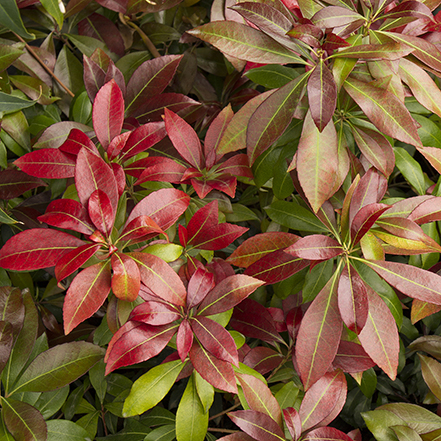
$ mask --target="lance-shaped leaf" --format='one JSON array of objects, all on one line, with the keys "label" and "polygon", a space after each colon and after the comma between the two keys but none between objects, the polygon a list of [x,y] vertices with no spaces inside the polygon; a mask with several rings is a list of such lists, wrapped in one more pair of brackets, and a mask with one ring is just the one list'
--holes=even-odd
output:
[{"label": "lance-shaped leaf", "polygon": [[214,279],[214,274],[209,272],[204,268],[198,268],[191,277],[188,283],[187,290],[187,306],[189,309],[194,307],[198,305],[202,301],[215,285]]},{"label": "lance-shaped leaf", "polygon": [[266,414],[255,410],[242,410],[228,413],[229,418],[241,429],[250,436],[258,441],[284,441],[286,439],[282,430],[274,420]]},{"label": "lance-shaped leaf", "polygon": [[429,162],[439,173],[441,169],[441,149],[434,147],[419,147],[418,150]]},{"label": "lance-shaped leaf", "polygon": [[421,354],[418,354],[421,363],[421,367],[422,373],[424,380],[429,387],[432,392],[437,398],[441,397],[441,364],[432,358]]},{"label": "lance-shaped leaf", "polygon": [[264,413],[276,421],[279,427],[283,428],[282,413],[279,404],[266,384],[261,380],[252,375],[242,374],[237,374],[237,376],[250,409]]},{"label": "lance-shaped leaf", "polygon": [[148,216],[143,215],[137,217],[127,224],[127,225],[121,233],[119,237],[118,241],[131,241],[131,243],[136,243],[161,234],[167,234]]},{"label": "lance-shaped leaf", "polygon": [[377,203],[382,199],[387,189],[387,181],[384,176],[377,172],[374,168],[370,168],[360,180],[353,193],[350,201],[349,212],[349,226],[351,227],[355,215],[364,207],[370,204]]},{"label": "lance-shaped leaf", "polygon": [[230,324],[234,329],[249,337],[256,338],[270,343],[277,342],[284,343],[283,339],[277,331],[274,324],[274,321],[266,308],[254,300],[246,299],[234,309],[233,315]]},{"label": "lance-shaped leaf", "polygon": [[304,193],[314,212],[318,211],[325,201],[329,199],[334,193],[334,184],[336,180],[338,169],[338,142],[336,130],[332,120],[320,133],[313,120],[309,111],[305,119],[296,157],[296,160],[289,166],[288,170],[292,170],[295,163],[297,171],[299,180]]},{"label": "lance-shaped leaf", "polygon": [[222,280],[208,293],[198,308],[198,315],[204,315],[204,316],[216,314],[226,311],[232,308],[242,301],[263,284],[263,282],[252,277],[244,275],[233,275]]},{"label": "lance-shaped leaf", "polygon": [[296,409],[292,407],[284,408],[283,412],[285,423],[294,441],[298,440],[302,431],[301,422],[300,416]]},{"label": "lance-shaped leaf", "polygon": [[55,227],[72,230],[87,235],[91,235],[94,231],[94,227],[87,211],[85,207],[77,201],[70,199],[56,199],[49,204],[44,215],[38,217],[39,221],[44,222]]},{"label": "lance-shaped leaf", "polygon": [[33,228],[15,235],[10,239],[6,243],[0,251],[0,266],[5,269],[20,271],[28,271],[50,267],[55,265],[61,257],[68,252],[84,244],[83,241],[69,234],[57,230]]},{"label": "lance-shaped leaf", "polygon": [[142,281],[154,295],[165,301],[174,305],[181,306],[185,306],[187,292],[181,280],[174,270],[163,260],[152,254],[133,252],[128,255],[138,264]]},{"label": "lance-shaped leaf", "polygon": [[[139,326],[133,327],[127,327],[128,330],[120,335],[108,349],[108,357],[106,361],[106,375],[114,370],[124,366],[128,366],[148,360],[161,352],[176,332],[178,327],[175,323],[161,326],[151,326],[139,322]],[[120,329],[124,329],[129,322]],[[114,338],[118,336],[115,333]]]},{"label": "lance-shaped leaf", "polygon": [[261,153],[265,151],[281,136],[291,121],[298,106],[305,92],[306,81],[311,72],[307,72],[291,81],[273,93],[260,105],[249,119],[246,138],[247,149],[247,153],[250,165],[252,165]]},{"label": "lance-shaped leaf", "polygon": [[216,322],[208,318],[202,316],[198,316],[193,318],[190,322],[191,327],[200,344],[214,356],[219,359],[238,366],[239,364],[238,352],[233,338],[225,328]]},{"label": "lance-shaped leaf", "polygon": [[421,142],[416,129],[416,125],[409,112],[402,102],[392,93],[385,90],[351,77],[348,77],[344,84],[344,88],[378,129],[380,132],[404,142],[417,146],[421,146]]},{"label": "lance-shaped leaf", "polygon": [[354,58],[367,59],[397,60],[401,59],[413,51],[413,49],[404,44],[396,43],[387,43],[383,44],[368,44],[349,47],[341,50],[332,55],[336,57]]},{"label": "lance-shaped leaf", "polygon": [[392,172],[395,165],[395,159],[394,152],[388,140],[379,132],[366,128],[362,129],[356,126],[352,126],[352,132],[355,140],[360,150],[372,165],[388,178]]},{"label": "lance-shaped leaf", "polygon": [[327,260],[342,254],[344,250],[340,244],[334,239],[328,236],[320,235],[312,235],[302,238],[295,243],[284,250],[287,253],[299,258],[309,260]]},{"label": "lance-shaped leaf", "polygon": [[58,281],[62,280],[70,275],[82,266],[90,258],[99,250],[102,245],[93,243],[88,243],[77,248],[65,254],[57,263],[55,269],[55,276]]},{"label": "lance-shaped leaf", "polygon": [[333,362],[333,366],[340,369],[344,372],[355,373],[362,372],[375,366],[375,362],[369,357],[360,344],[353,342],[345,341],[341,340],[336,356]]},{"label": "lance-shaped leaf", "polygon": [[170,306],[164,303],[157,302],[151,301],[146,301],[134,308],[129,317],[129,320],[132,320],[155,326],[167,324],[179,319],[180,315],[177,311],[177,309]]},{"label": "lance-shaped leaf", "polygon": [[340,340],[343,323],[340,316],[338,308],[337,282],[336,277],[332,277],[328,282],[308,308],[302,320],[297,338],[296,349],[296,358],[300,375],[306,391],[310,388],[316,381],[326,373],[336,355]]},{"label": "lance-shaped leaf", "polygon": [[[31,176],[50,179],[60,179],[74,176],[75,164],[76,161],[74,157],[68,154],[64,153],[58,149],[49,148],[34,151],[22,156],[13,163],[22,169],[22,171]],[[11,172],[20,173],[11,169],[3,171],[2,174],[7,172],[11,175],[10,179],[14,177]],[[30,180],[29,176],[27,179]]]},{"label": "lance-shaped leaf", "polygon": [[417,101],[431,111],[441,117],[441,108],[440,104],[441,100],[441,92],[430,76],[420,67],[408,60],[404,58],[400,60],[399,71],[400,78],[408,85]]},{"label": "lance-shaped leaf", "polygon": [[20,401],[10,398],[5,398],[1,397],[2,410],[2,414],[6,427],[13,436],[15,440],[24,441],[34,441],[45,440],[47,437],[47,428],[45,420],[39,411],[34,407],[22,401]]},{"label": "lance-shaped leaf", "polygon": [[157,157],[151,156],[135,162],[124,168],[127,174],[140,178],[136,181],[136,185],[139,185],[144,182],[149,181],[163,181],[173,183],[180,183],[187,168],[183,165],[170,158],[162,157]]},{"label": "lance-shaped leaf", "polygon": [[145,124],[131,132],[125,144],[122,149],[120,156],[120,160],[124,162],[137,154],[146,150],[160,141],[166,136],[165,126],[163,122],[154,122]]},{"label": "lance-shaped leaf", "polygon": [[413,351],[422,351],[426,352],[441,361],[441,339],[436,335],[427,335],[418,338],[409,345],[409,349]]},{"label": "lance-shaped leaf", "polygon": [[327,28],[331,28],[343,26],[348,24],[360,21],[366,21],[365,17],[361,15],[356,12],[351,10],[346,7],[336,6],[330,6],[323,8],[312,17],[311,20],[318,27],[323,29]]},{"label": "lance-shaped leaf", "polygon": [[278,367],[281,363],[283,359],[281,354],[267,347],[260,346],[253,348],[248,352],[244,358],[244,364],[252,368],[256,371],[263,375],[273,370]]},{"label": "lance-shaped leaf", "polygon": [[145,101],[153,96],[161,94],[171,81],[182,58],[182,55],[166,55],[161,57],[146,61],[138,67],[131,77],[127,85],[126,104],[126,116],[130,116],[139,109]]},{"label": "lance-shaped leaf", "polygon": [[180,155],[190,164],[197,169],[201,171],[204,162],[202,148],[199,138],[193,128],[186,122],[176,114],[164,108],[164,116],[165,126],[168,135],[174,146]]},{"label": "lance-shaped leaf", "polygon": [[7,363],[10,355],[13,344],[13,326],[9,322],[1,320],[0,323],[0,375]]},{"label": "lance-shaped leaf", "polygon": [[364,327],[358,336],[363,348],[375,363],[393,380],[395,379],[398,365],[399,345],[399,339],[398,332],[395,321],[392,314],[378,294],[368,287],[367,294],[368,294],[369,310],[367,319]]},{"label": "lance-shaped leaf", "polygon": [[139,292],[141,279],[140,272],[137,264],[128,256],[122,253],[113,253],[111,259],[111,265],[113,273],[112,277],[111,286],[112,290],[116,297],[124,301],[133,302],[137,297]]},{"label": "lance-shaped leaf", "polygon": [[124,402],[123,414],[126,419],[131,416],[140,415],[153,407],[161,401],[169,391],[175,382],[179,374],[186,365],[179,360],[175,360],[154,367],[137,379],[133,384],[129,395]]},{"label": "lance-shaped leaf", "polygon": [[414,324],[422,319],[438,312],[441,310],[441,305],[435,305],[427,302],[423,302],[417,299],[413,299],[412,303],[411,312],[411,323]]},{"label": "lance-shaped leaf", "polygon": [[184,362],[187,357],[192,346],[193,345],[194,337],[193,331],[188,321],[188,320],[183,319],[179,326],[176,341],[177,351],[182,362]]},{"label": "lance-shaped leaf", "polygon": [[308,91],[308,100],[312,119],[321,133],[330,121],[336,108],[337,96],[337,87],[331,72],[322,59],[318,63],[309,77],[307,89]]},{"label": "lance-shaped leaf", "polygon": [[396,425],[389,428],[393,430],[399,441],[418,441],[422,440],[422,437],[415,430],[410,427],[406,425]]},{"label": "lance-shaped leaf", "polygon": [[165,230],[172,226],[188,207],[190,201],[190,197],[182,191],[172,188],[165,188],[154,192],[142,199],[134,208],[130,214],[126,222],[126,225],[139,216],[145,215],[150,217],[161,228]]},{"label": "lance-shaped leaf", "polygon": [[431,303],[441,305],[441,277],[435,273],[412,266],[396,262],[382,261],[362,261],[369,266],[383,278],[387,282],[395,288],[410,297]]},{"label": "lance-shaped leaf", "polygon": [[48,185],[43,181],[35,177],[29,175],[21,171],[12,169],[7,169],[0,172],[0,198],[7,200],[15,198],[21,195],[25,192],[34,188]]},{"label": "lance-shaped leaf", "polygon": [[414,208],[408,216],[408,220],[409,219],[420,225],[426,223],[441,220],[441,198],[437,197],[429,197]]},{"label": "lance-shaped leaf", "polygon": [[309,441],[325,440],[334,441],[353,441],[353,439],[349,436],[343,432],[335,428],[331,427],[320,427],[309,432],[305,435],[303,439]]},{"label": "lance-shaped leaf", "polygon": [[112,207],[111,202],[108,196],[105,192],[100,189],[96,189],[90,196],[88,203],[88,211],[91,219],[93,223],[99,231],[103,233],[107,236],[111,233],[113,226],[115,218],[115,213]]},{"label": "lance-shaped leaf", "polygon": [[212,22],[191,30],[188,33],[211,44],[225,54],[241,59],[256,63],[273,64],[278,64],[297,63],[304,64],[304,61],[297,55],[270,37],[255,29],[241,23],[228,21],[230,22]]},{"label": "lance-shaped leaf", "polygon": [[99,309],[106,299],[111,289],[111,270],[109,262],[101,262],[85,269],[78,274],[72,282],[66,294],[63,308],[64,328],[66,334],[70,333],[76,326],[94,314]]},{"label": "lance-shaped leaf", "polygon": [[75,182],[80,202],[86,207],[90,196],[98,189],[106,193],[110,201],[114,213],[116,213],[118,204],[118,193],[116,181],[114,174],[111,168],[106,164],[102,158],[83,148],[78,154],[75,172]]},{"label": "lance-shaped leaf", "polygon": [[341,317],[343,321],[350,330],[358,334],[363,328],[367,319],[369,305],[368,304],[367,289],[363,281],[354,268],[349,265],[344,268],[340,276],[338,286],[338,304]]},{"label": "lance-shaped leaf", "polygon": [[106,151],[113,138],[114,138],[121,133],[121,131],[124,119],[124,102],[121,90],[114,80],[111,80],[103,86],[97,94],[94,101],[92,118],[95,132],[99,141]]},{"label": "lance-shaped leaf", "polygon": [[237,393],[236,379],[234,373],[234,371],[230,363],[217,359],[207,351],[196,341],[194,341],[189,353],[190,359],[195,370],[200,374],[202,378],[215,387],[222,390],[233,393]]},{"label": "lance-shaped leaf", "polygon": [[64,143],[58,148],[62,152],[77,156],[80,151],[83,147],[90,151],[92,153],[96,153],[99,157],[99,152],[95,145],[87,135],[82,131],[76,128],[72,128],[68,136]]},{"label": "lance-shaped leaf", "polygon": [[237,247],[235,251],[228,257],[227,261],[233,265],[246,268],[264,256],[277,250],[286,248],[298,241],[301,237],[294,234],[281,232],[268,232],[252,236]]},{"label": "lance-shaped leaf", "polygon": [[390,205],[377,203],[372,203],[361,208],[356,214],[353,219],[351,226],[351,233],[352,243],[355,244],[359,242],[374,224],[382,214],[391,207]]},{"label": "lance-shaped leaf", "polygon": [[311,388],[307,390],[303,399],[299,412],[302,423],[302,432],[318,426],[325,426],[335,418],[341,410],[346,400],[347,385],[345,377],[342,371],[339,370],[327,373],[316,382]]},{"label": "lance-shaped leaf", "polygon": [[58,345],[43,352],[36,357],[27,368],[16,384],[13,392],[44,392],[57,389],[71,383],[84,374],[104,356],[104,349],[91,343],[81,341],[79,342],[71,342]]}]

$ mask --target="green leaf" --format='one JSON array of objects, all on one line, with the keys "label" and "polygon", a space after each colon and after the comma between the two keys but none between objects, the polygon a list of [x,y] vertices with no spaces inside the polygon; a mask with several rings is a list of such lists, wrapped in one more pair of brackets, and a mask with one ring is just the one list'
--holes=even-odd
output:
[{"label": "green leaf", "polygon": [[15,0],[2,0],[0,3],[0,24],[15,33],[26,39],[35,39],[35,35],[28,33],[22,21],[17,4]]},{"label": "green leaf", "polygon": [[424,380],[429,387],[432,392],[437,398],[441,397],[441,364],[432,358],[421,354],[418,354],[421,364],[421,368]]},{"label": "green leaf", "polygon": [[185,364],[180,359],[156,366],[136,380],[132,387],[129,395],[125,401],[123,411],[124,417],[138,415],[150,409],[160,402],[165,396],[173,385]]},{"label": "green leaf", "polygon": [[279,224],[295,230],[317,233],[329,232],[327,229],[311,211],[294,202],[280,201],[275,201],[268,207],[265,210],[270,218]]},{"label": "green leaf", "polygon": [[18,44],[10,45],[4,44],[0,44],[0,72],[4,71],[18,58],[25,52],[21,49],[25,46],[21,43],[16,43]]},{"label": "green leaf", "polygon": [[183,395],[178,407],[176,418],[176,435],[177,441],[204,441],[207,432],[208,424],[208,412],[205,413],[197,392],[194,376],[190,376],[190,377]]},{"label": "green leaf", "polygon": [[109,49],[107,48],[106,44],[99,40],[95,38],[83,35],[69,34],[63,34],[68,37],[71,42],[85,55],[90,58],[96,49],[100,49],[109,55],[110,55]]},{"label": "green leaf", "polygon": [[208,412],[214,400],[214,387],[200,376],[200,375],[196,370],[194,373],[195,378],[194,378],[198,395],[205,412],[206,413]]},{"label": "green leaf", "polygon": [[13,95],[7,94],[3,92],[0,92],[0,112],[4,114],[12,113],[22,109],[24,109],[32,106],[36,103],[33,101],[26,100]]},{"label": "green leaf", "polygon": [[18,223],[22,223],[14,219],[9,216],[4,210],[0,208],[0,223],[11,225]]},{"label": "green leaf", "polygon": [[397,436],[399,441],[421,441],[422,438],[420,437],[416,431],[411,428],[407,426],[401,425],[396,425],[398,426],[393,426],[391,427]]},{"label": "green leaf", "polygon": [[147,435],[144,439],[144,441],[172,441],[175,439],[176,435],[175,429],[175,425],[165,425],[159,427],[155,429]]},{"label": "green leaf", "polygon": [[34,405],[40,412],[45,420],[46,420],[55,414],[59,410],[61,409],[67,398],[69,393],[69,385],[54,391],[46,392],[42,393]]},{"label": "green leaf", "polygon": [[71,342],[56,346],[40,354],[34,359],[16,384],[14,393],[26,391],[43,392],[53,390],[67,385],[86,373],[93,365],[103,358],[104,354],[104,349],[90,343],[84,342]]},{"label": "green leaf", "polygon": [[361,414],[369,430],[370,430],[377,440],[382,441],[396,441],[396,437],[393,431],[389,426],[402,425],[406,425],[406,421],[405,421],[390,411],[381,409],[376,410],[367,412],[362,412]]},{"label": "green leaf", "polygon": [[255,68],[250,70],[245,73],[245,76],[255,83],[263,86],[269,89],[274,89],[282,87],[289,82],[296,78],[300,74],[296,70],[290,67],[283,66],[279,65],[267,65],[261,67]]},{"label": "green leaf", "polygon": [[107,379],[105,376],[105,364],[103,360],[99,360],[89,371],[89,377],[92,385],[95,390],[100,401],[102,403],[104,402],[104,398],[107,392]]},{"label": "green leaf", "polygon": [[426,192],[426,186],[424,177],[423,172],[421,166],[404,148],[398,147],[394,147],[396,166],[400,171],[406,180],[416,191],[420,195],[424,195]]},{"label": "green leaf", "polygon": [[77,424],[71,421],[67,420],[55,419],[47,422],[47,426],[48,432],[47,441],[91,441],[86,430]]},{"label": "green leaf", "polygon": [[58,0],[40,0],[42,5],[49,14],[55,19],[60,30],[63,26],[64,16],[60,8]]},{"label": "green leaf", "polygon": [[276,392],[275,397],[279,404],[281,409],[284,409],[288,407],[294,407],[295,404],[300,391],[299,387],[295,385],[296,384],[292,381],[287,382],[284,386]]},{"label": "green leaf", "polygon": [[418,133],[421,139],[423,146],[441,148],[441,130],[438,124],[426,117],[418,114],[412,114],[412,116],[417,122],[420,126],[418,129]]}]

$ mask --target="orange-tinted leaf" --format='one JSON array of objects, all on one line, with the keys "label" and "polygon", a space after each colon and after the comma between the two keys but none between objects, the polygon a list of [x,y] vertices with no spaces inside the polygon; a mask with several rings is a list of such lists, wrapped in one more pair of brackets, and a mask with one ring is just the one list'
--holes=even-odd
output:
[{"label": "orange-tinted leaf", "polygon": [[441,309],[441,305],[436,305],[416,299],[413,299],[412,303],[411,312],[411,321],[413,325],[420,320],[424,318],[440,311]]},{"label": "orange-tinted leaf", "polygon": [[113,273],[111,283],[112,290],[116,297],[125,301],[132,302],[137,298],[139,291],[141,278],[139,269],[136,263],[128,256],[122,253],[113,253],[111,259],[111,264]]}]

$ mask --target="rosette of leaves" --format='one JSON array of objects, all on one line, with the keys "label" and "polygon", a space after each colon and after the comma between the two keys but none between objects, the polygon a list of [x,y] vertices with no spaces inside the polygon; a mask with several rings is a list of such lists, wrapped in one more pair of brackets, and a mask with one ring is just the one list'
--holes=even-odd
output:
[{"label": "rosette of leaves", "polygon": [[300,140],[292,147],[290,170],[296,169],[301,187],[314,213],[339,189],[348,172],[354,151],[366,168],[372,166],[388,177],[394,169],[394,156],[390,139],[413,145],[439,170],[439,149],[433,148],[428,139],[421,140],[417,129],[420,124],[430,125],[426,118],[414,117],[408,110],[406,97],[412,95],[422,108],[441,116],[440,100],[441,92],[429,73],[441,73],[440,53],[436,45],[436,34],[431,31],[437,27],[432,11],[439,2],[428,4],[411,1],[393,5],[389,2],[366,3],[357,1],[339,5],[299,1],[291,12],[281,1],[270,2],[242,2],[231,7],[234,20],[217,20],[189,31],[190,34],[212,44],[227,56],[255,63],[264,63],[268,66],[246,72],[249,77],[273,90],[252,115],[247,128],[246,143],[250,165],[284,133],[293,118],[304,119]]},{"label": "rosette of leaves", "polygon": [[[243,274],[258,278],[270,284],[281,281],[309,266],[311,270],[318,265],[330,262],[333,269],[320,283],[321,289],[304,312],[296,333],[294,361],[306,390],[314,385],[338,359],[337,354],[366,355],[392,379],[396,377],[399,352],[399,339],[396,322],[401,320],[401,306],[395,294],[387,284],[413,299],[412,320],[416,321],[434,312],[430,304],[441,305],[441,280],[439,274],[402,263],[385,260],[385,254],[406,255],[440,252],[441,246],[423,231],[420,225],[440,219],[439,198],[432,196],[418,196],[390,204],[381,203],[387,189],[387,181],[381,173],[372,168],[361,178],[357,177],[348,190],[338,217],[330,203],[326,202],[317,213],[316,220],[329,234],[314,234],[301,237],[288,233],[266,233],[252,237],[243,242],[226,261],[246,268]],[[244,334],[260,338],[255,330],[256,321],[250,308],[245,307],[238,311],[237,325],[233,318],[231,326]],[[296,210],[297,204],[277,200],[269,209],[270,216],[278,210]],[[261,335],[265,334],[264,320],[260,320]],[[295,314],[286,323],[296,324]],[[372,366],[368,362],[365,367],[357,367],[362,371]]]}]

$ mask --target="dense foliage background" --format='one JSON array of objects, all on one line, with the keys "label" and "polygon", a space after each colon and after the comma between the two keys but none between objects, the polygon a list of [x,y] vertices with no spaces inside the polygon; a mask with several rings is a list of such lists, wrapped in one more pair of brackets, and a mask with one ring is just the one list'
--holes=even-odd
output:
[{"label": "dense foliage background", "polygon": [[441,32],[438,0],[262,0],[247,2],[224,0],[0,0],[0,223],[0,351],[1,397],[0,440],[57,440],[232,441],[328,440],[433,441],[441,435],[441,278],[440,274],[441,168]]}]

